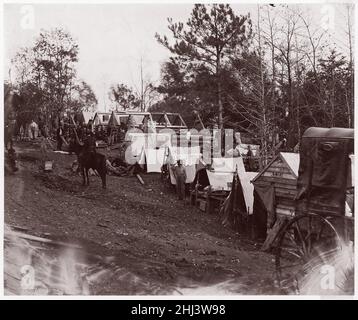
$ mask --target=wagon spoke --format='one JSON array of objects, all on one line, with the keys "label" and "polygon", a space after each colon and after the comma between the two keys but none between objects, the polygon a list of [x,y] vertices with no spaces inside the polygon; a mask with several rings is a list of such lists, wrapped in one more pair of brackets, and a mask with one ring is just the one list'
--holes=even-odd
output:
[{"label": "wagon spoke", "polygon": [[297,220],[295,223],[297,232],[301,241],[302,245],[303,252],[304,256],[307,255],[307,250],[306,246],[301,230],[300,226]]},{"label": "wagon spoke", "polygon": [[304,255],[302,255],[302,251],[301,250],[297,250],[297,248],[293,249],[295,250],[287,250],[285,251],[292,255],[298,258],[300,258]]},{"label": "wagon spoke", "polygon": [[[294,235],[288,232],[287,232],[285,236],[286,236],[282,242],[281,247],[285,249],[286,251],[292,253],[293,255],[292,251],[296,251],[298,253],[294,255],[300,254],[300,256],[304,255],[304,253],[300,247],[300,246],[297,245],[297,241],[295,240]],[[286,240],[288,241],[285,241]]]},{"label": "wagon spoke", "polygon": [[319,241],[321,237],[322,233],[323,235],[323,230],[325,226],[324,222],[323,224],[322,222],[321,227],[318,233],[317,232],[316,241]]},{"label": "wagon spoke", "polygon": [[311,240],[311,236],[313,231],[312,224],[312,216],[309,216],[307,236],[305,238],[305,243],[307,240],[307,249],[310,254],[311,251],[311,247],[312,245]]},{"label": "wagon spoke", "polygon": [[301,263],[294,263],[296,264],[284,265],[285,266],[280,266],[281,269],[285,269],[295,267],[300,266],[303,264]]}]

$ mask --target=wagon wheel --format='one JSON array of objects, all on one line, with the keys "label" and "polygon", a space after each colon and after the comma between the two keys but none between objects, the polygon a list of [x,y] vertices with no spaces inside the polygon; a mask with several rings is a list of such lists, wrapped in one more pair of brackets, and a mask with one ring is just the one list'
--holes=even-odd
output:
[{"label": "wagon wheel", "polygon": [[337,231],[330,221],[326,218],[317,214],[308,214],[297,216],[288,222],[281,231],[278,238],[278,244],[276,248],[276,255],[275,259],[277,280],[281,288],[285,288],[291,290],[297,290],[299,287],[299,281],[309,272],[311,267],[309,262],[315,259],[315,263],[324,263],[326,259],[327,255],[337,250],[342,245]]}]

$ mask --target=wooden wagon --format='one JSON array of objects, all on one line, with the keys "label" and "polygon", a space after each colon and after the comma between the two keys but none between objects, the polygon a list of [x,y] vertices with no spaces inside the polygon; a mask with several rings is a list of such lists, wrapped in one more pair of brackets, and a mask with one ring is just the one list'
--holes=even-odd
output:
[{"label": "wooden wagon", "polygon": [[[297,188],[294,199],[295,203],[294,217],[287,219],[275,237],[273,248],[275,255],[276,272],[278,283],[283,287],[294,286],[296,291],[300,291],[300,285],[309,279],[309,275],[313,267],[326,265],[328,261],[334,261],[338,255],[343,254],[341,249],[352,250],[354,235],[354,210],[347,211],[347,198],[354,194],[351,173],[351,157],[353,153],[354,139],[354,129],[338,128],[308,128],[302,136],[297,183]],[[282,175],[286,174],[284,169]]]}]

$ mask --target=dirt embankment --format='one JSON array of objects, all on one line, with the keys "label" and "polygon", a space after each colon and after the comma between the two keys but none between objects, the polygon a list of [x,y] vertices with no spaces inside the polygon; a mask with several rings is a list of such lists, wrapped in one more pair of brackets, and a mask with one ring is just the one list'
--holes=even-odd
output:
[{"label": "dirt embankment", "polygon": [[70,167],[75,156],[51,153],[51,158],[55,161],[54,170],[50,173],[43,172],[37,145],[24,144],[16,146],[19,153],[19,172],[5,177],[5,224],[12,226],[24,227],[30,235],[44,236],[63,241],[79,244],[88,257],[96,257],[91,264],[108,271],[91,282],[90,294],[152,294],[165,293],[194,294],[198,293],[209,294],[266,294],[275,293],[273,287],[273,267],[272,256],[259,251],[259,246],[240,237],[232,230],[222,227],[216,215],[207,215],[187,203],[178,201],[174,193],[161,183],[159,174],[142,174],[145,185],[141,185],[135,177],[124,177],[108,176],[107,190],[102,190],[99,177],[90,177],[91,184],[88,188],[81,185],[81,177],[71,171]]}]

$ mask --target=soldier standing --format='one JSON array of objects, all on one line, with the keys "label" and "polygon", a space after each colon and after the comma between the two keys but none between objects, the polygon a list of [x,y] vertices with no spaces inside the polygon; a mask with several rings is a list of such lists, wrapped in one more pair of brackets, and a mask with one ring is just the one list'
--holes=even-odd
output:
[{"label": "soldier standing", "polygon": [[185,184],[186,178],[187,178],[185,169],[182,164],[182,161],[180,160],[177,161],[177,166],[174,166],[173,169],[174,176],[176,180],[176,188],[179,200],[181,200],[185,199]]},{"label": "soldier standing", "polygon": [[62,145],[64,141],[64,125],[63,120],[60,120],[59,123],[59,127],[58,125],[56,136],[57,134],[57,150],[61,151],[62,149]]}]

